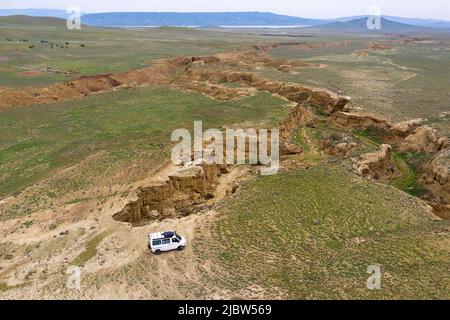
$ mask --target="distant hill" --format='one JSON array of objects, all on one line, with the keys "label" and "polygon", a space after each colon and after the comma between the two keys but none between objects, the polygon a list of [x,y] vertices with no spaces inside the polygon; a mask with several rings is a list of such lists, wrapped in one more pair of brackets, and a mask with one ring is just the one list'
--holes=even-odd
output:
[{"label": "distant hill", "polygon": [[15,26],[13,27],[22,26],[35,26],[56,27],[66,27],[66,21],[67,20],[53,17],[35,17],[20,15],[13,16],[0,16],[0,26]]},{"label": "distant hill", "polygon": [[367,27],[367,17],[364,17],[353,20],[341,22],[334,22],[313,27],[322,31],[339,32],[367,33],[398,33],[421,32],[432,32],[435,30],[430,28],[418,26],[410,25],[389,20],[385,18],[381,18],[381,30],[369,30]]},{"label": "distant hill", "polygon": [[82,22],[88,25],[109,27],[114,26],[126,27],[139,26],[235,26],[308,26],[321,24],[327,22],[326,20],[310,19],[279,15],[271,13],[253,12],[239,12],[189,13],[185,13],[163,12],[159,13],[145,12],[118,12],[116,13],[107,13],[87,14],[82,16]]},{"label": "distant hill", "polygon": [[425,27],[434,28],[446,29],[450,29],[450,21],[441,20],[433,19],[411,18],[406,18],[390,16],[385,16],[385,18],[389,19],[389,20],[406,24]]},{"label": "distant hill", "polygon": [[[435,19],[413,18],[408,18],[393,16],[382,15],[382,18],[395,22],[416,26],[426,27],[431,28],[446,29],[450,29],[450,21],[440,20]],[[346,22],[359,19],[367,19],[368,15],[363,15],[359,16],[343,17],[331,20],[330,22]]]},{"label": "distant hill", "polygon": [[5,16],[22,15],[40,17],[53,17],[66,19],[70,15],[65,10],[49,9],[0,9],[0,16]]}]

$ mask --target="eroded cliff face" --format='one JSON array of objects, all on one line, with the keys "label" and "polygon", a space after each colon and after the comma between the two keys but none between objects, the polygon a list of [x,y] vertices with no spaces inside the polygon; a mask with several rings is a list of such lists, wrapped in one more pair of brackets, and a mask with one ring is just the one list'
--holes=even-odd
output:
[{"label": "eroded cliff face", "polygon": [[438,215],[443,218],[448,219],[450,218],[450,149],[441,150],[432,160],[425,164],[425,169],[422,177],[424,181],[427,192],[425,196],[426,200],[432,205]]},{"label": "eroded cliff face", "polygon": [[279,126],[280,140],[280,151],[281,155],[285,155],[301,153],[302,152],[302,148],[292,142],[295,133],[301,124],[309,125],[313,124],[315,120],[314,116],[311,111],[308,110],[297,103],[291,110],[286,118],[280,122]]},{"label": "eroded cliff face", "polygon": [[384,144],[380,146],[380,150],[375,152],[365,154],[358,160],[355,167],[357,171],[361,176],[378,180],[382,176],[391,176],[394,172],[394,166],[391,160],[392,152],[392,148],[389,144]]},{"label": "eroded cliff face", "polygon": [[334,113],[333,112],[329,121],[331,126],[341,129],[353,129],[357,128],[359,129],[364,128],[375,127],[379,129],[389,131],[393,124],[388,120],[382,117],[376,116],[372,114],[368,113],[358,112],[343,112],[339,111]]},{"label": "eroded cliff face", "polygon": [[183,83],[177,82],[176,87],[193,91],[201,93],[209,97],[217,100],[226,101],[231,101],[250,96],[254,94],[254,90],[250,90],[247,88],[232,88],[226,87],[222,85],[209,83],[210,82],[203,82],[192,80],[194,81],[184,82]]},{"label": "eroded cliff face", "polygon": [[182,58],[164,59],[156,61],[154,64],[148,67],[114,74],[103,74],[91,76],[82,76],[77,79],[42,87],[26,87],[18,89],[6,89],[0,92],[0,109],[13,108],[33,104],[47,104],[76,98],[80,98],[103,91],[113,90],[120,87],[131,87],[155,85],[169,83],[172,79],[175,72],[189,65],[191,59],[184,57]]},{"label": "eroded cliff face", "polygon": [[259,90],[266,91],[279,95],[290,101],[300,104],[306,104],[319,109],[324,113],[330,115],[338,111],[345,110],[350,101],[349,97],[339,95],[328,90],[308,87],[293,83],[286,83],[278,81],[274,81],[260,77],[254,73],[229,70],[227,71],[189,69],[182,79],[184,81],[191,81],[193,80],[203,82],[208,81],[218,83],[238,83],[242,85],[253,87]]},{"label": "eroded cliff face", "polygon": [[383,141],[392,145],[389,149],[384,144],[379,152],[368,154],[359,159],[355,167],[358,173],[362,176],[375,179],[392,176],[396,173],[393,161],[389,161],[391,150],[401,153],[422,154],[432,159],[426,163],[416,164],[418,173],[424,183],[425,193],[423,197],[434,209],[437,215],[446,219],[450,218],[450,189],[448,179],[450,160],[448,138],[440,135],[435,129],[427,125],[421,125],[425,120],[417,119],[393,123],[384,118],[365,113],[337,112],[331,115],[331,125],[344,130],[376,128]]},{"label": "eroded cliff face", "polygon": [[137,199],[131,202],[120,212],[114,215],[114,219],[135,225],[149,221],[183,216],[191,213],[201,204],[214,197],[214,193],[218,179],[223,174],[229,172],[224,165],[210,165],[202,163],[198,165],[192,164],[182,168],[174,174],[169,176],[167,180],[161,183],[142,188],[137,191]]},{"label": "eroded cliff face", "polygon": [[400,142],[398,146],[399,151],[404,152],[415,152],[419,153],[422,152],[430,154],[436,153],[448,147],[449,145],[448,138],[440,136],[438,132],[434,129],[428,126],[421,126],[415,129]]},{"label": "eroded cliff face", "polygon": [[[210,57],[196,57],[196,59],[201,60],[206,63],[220,63],[225,66],[234,67],[240,69],[251,69],[257,67],[272,67],[281,72],[286,73],[295,73],[295,68],[302,68],[306,67],[311,68],[320,68],[321,64],[289,59],[278,59],[270,58],[266,55],[267,49],[279,46],[279,44],[269,44],[265,45],[257,45],[253,46],[253,50],[229,53],[223,53]],[[287,42],[283,45],[289,45]]]},{"label": "eroded cliff face", "polygon": [[448,147],[449,143],[447,138],[441,135],[434,129],[426,125],[422,125],[424,119],[416,119],[394,123],[385,118],[368,113],[354,112],[339,112],[332,113],[329,121],[330,125],[336,128],[348,130],[357,129],[364,129],[373,128],[377,129],[381,136],[380,137],[384,141],[392,143],[399,152],[423,152],[433,154]]},{"label": "eroded cliff face", "polygon": [[330,125],[343,130],[364,129],[376,129],[380,139],[384,142],[390,144],[391,149],[383,145],[379,152],[363,155],[354,167],[360,175],[366,177],[374,179],[392,177],[396,172],[394,163],[389,159],[392,152],[427,155],[424,159],[432,158],[429,162],[416,164],[417,175],[421,177],[425,191],[423,199],[433,207],[438,216],[450,219],[450,190],[448,182],[448,176],[450,160],[449,154],[449,142],[447,137],[441,135],[434,129],[427,125],[423,125],[424,119],[416,119],[394,123],[384,118],[367,113],[354,112],[336,112],[330,116]]},{"label": "eroded cliff face", "polygon": [[390,129],[394,135],[401,137],[405,137],[409,135],[414,130],[418,127],[422,125],[424,121],[424,119],[418,118],[416,119],[408,120],[399,122],[392,125],[391,125]]}]

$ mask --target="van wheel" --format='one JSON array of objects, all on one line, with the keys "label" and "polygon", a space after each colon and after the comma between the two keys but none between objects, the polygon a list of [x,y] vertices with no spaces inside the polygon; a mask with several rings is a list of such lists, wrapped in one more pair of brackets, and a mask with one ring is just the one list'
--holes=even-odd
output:
[{"label": "van wheel", "polygon": [[177,250],[180,251],[182,251],[184,248],[184,246],[178,246]]},{"label": "van wheel", "polygon": [[162,253],[161,250],[157,250],[154,252],[156,255],[160,255]]}]

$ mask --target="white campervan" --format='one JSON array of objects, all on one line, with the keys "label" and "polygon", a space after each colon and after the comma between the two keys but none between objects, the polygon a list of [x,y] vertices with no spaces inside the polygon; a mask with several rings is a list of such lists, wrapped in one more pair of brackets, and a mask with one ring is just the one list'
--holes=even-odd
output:
[{"label": "white campervan", "polygon": [[164,232],[157,232],[149,234],[149,241],[148,246],[150,250],[156,254],[160,254],[161,252],[175,250],[175,249],[180,251],[183,250],[186,245],[186,239],[178,234],[174,231],[166,231]]}]

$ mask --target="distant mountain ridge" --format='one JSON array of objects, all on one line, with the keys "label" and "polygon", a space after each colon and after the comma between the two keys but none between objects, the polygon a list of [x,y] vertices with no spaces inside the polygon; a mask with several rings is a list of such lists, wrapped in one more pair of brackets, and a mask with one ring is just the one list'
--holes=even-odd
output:
[{"label": "distant mountain ridge", "polygon": [[[93,26],[106,27],[165,26],[196,26],[198,27],[221,26],[314,26],[325,25],[336,22],[348,22],[367,18],[366,15],[347,17],[342,17],[334,19],[312,19],[282,15],[266,12],[207,12],[203,13],[195,12],[186,13],[168,12],[107,12],[101,13],[83,14],[82,19],[85,24]],[[65,10],[49,9],[0,9],[0,16],[24,15],[38,17],[55,17],[65,19],[70,15]],[[435,19],[411,18],[407,18],[392,16],[382,16],[385,20],[415,26],[442,29],[450,29],[450,21],[439,20]]]},{"label": "distant mountain ridge", "polygon": [[188,13],[164,12],[113,12],[111,13],[99,13],[82,15],[83,23],[94,26],[119,26],[123,27],[138,26],[198,26],[202,27],[211,26],[262,26],[267,25],[280,26],[297,26],[316,25],[327,22],[324,20],[310,19],[273,14],[274,13],[250,12],[202,12],[198,13],[194,12]]},{"label": "distant mountain ridge", "polygon": [[[382,18],[395,22],[416,26],[433,28],[437,28],[450,29],[450,21],[440,20],[436,19],[416,18],[407,18],[395,16],[382,15]],[[359,15],[361,16],[340,17],[342,18],[332,19],[336,22],[347,22],[353,20],[360,19],[364,18],[365,20],[368,16],[366,15]]]},{"label": "distant mountain ridge", "polygon": [[313,27],[314,29],[318,29],[323,31],[338,32],[366,33],[396,33],[419,32],[432,32],[436,30],[434,29],[420,26],[416,26],[393,21],[389,20],[385,18],[381,18],[381,29],[369,30],[367,26],[367,17],[360,18],[348,21],[339,21]]}]

